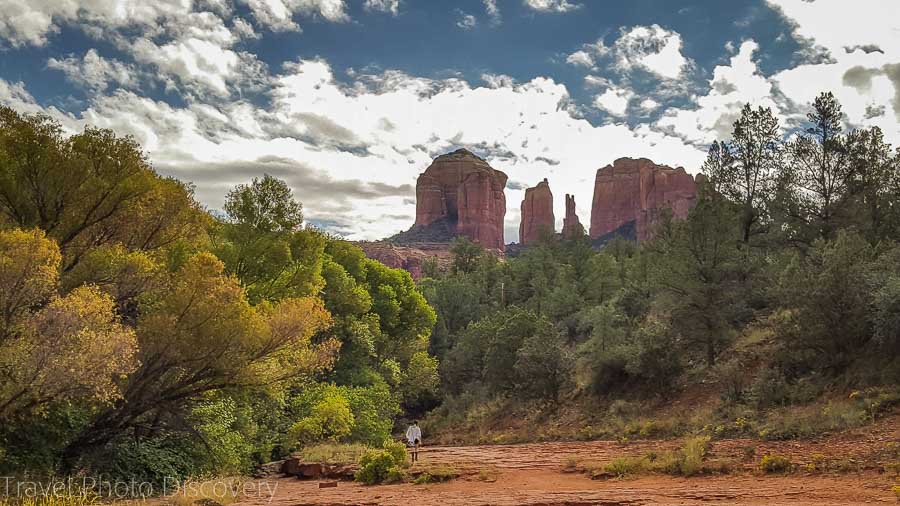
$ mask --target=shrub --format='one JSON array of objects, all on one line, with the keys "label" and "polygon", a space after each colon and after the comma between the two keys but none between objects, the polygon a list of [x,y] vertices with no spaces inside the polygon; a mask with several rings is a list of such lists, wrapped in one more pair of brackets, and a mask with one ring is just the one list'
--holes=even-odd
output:
[{"label": "shrub", "polygon": [[624,477],[643,473],[647,471],[650,466],[649,460],[644,457],[620,457],[612,459],[604,468],[605,471],[618,477]]},{"label": "shrub", "polygon": [[760,466],[762,471],[766,473],[786,473],[792,470],[792,464],[789,458],[785,456],[777,454],[767,454],[762,458]]},{"label": "shrub", "polygon": [[685,476],[691,476],[697,474],[702,470],[703,462],[707,452],[710,439],[707,435],[698,437],[687,438],[682,449],[682,454],[683,458],[680,467],[681,474]]},{"label": "shrub", "polygon": [[356,480],[369,485],[385,482],[400,481],[403,476],[403,469],[408,466],[406,449],[401,443],[389,441],[384,444],[383,449],[367,451],[359,461],[360,468],[355,477]]}]

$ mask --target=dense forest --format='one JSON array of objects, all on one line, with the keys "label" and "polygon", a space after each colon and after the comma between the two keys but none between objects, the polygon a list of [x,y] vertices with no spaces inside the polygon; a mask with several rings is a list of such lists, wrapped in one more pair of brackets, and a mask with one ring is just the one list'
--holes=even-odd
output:
[{"label": "dense forest", "polygon": [[[188,184],[158,175],[133,139],[93,127],[68,137],[50,117],[0,110],[0,472],[51,474],[83,470],[146,480],[243,472],[305,446],[325,441],[381,445],[400,420],[423,416],[425,435],[466,441],[582,437],[644,437],[697,432],[791,438],[868,422],[900,399],[900,158],[876,128],[846,131],[835,97],[825,92],[814,100],[805,125],[786,134],[769,109],[745,106],[730,138],[711,145],[696,206],[685,221],[663,219],[652,240],[638,244],[617,239],[596,250],[586,236],[565,240],[553,235],[515,257],[502,259],[461,238],[453,243],[450,267],[431,262],[417,285],[409,274],[367,259],[357,246],[304,225],[302,209],[285,183],[267,175],[231,189],[221,214],[212,214],[197,203]],[[666,405],[699,388],[705,409],[666,410]]]},{"label": "dense forest", "polygon": [[[429,350],[439,359],[444,403],[429,420],[434,427],[451,433],[450,440],[510,441],[536,438],[662,436],[698,432],[790,439],[845,428],[870,421],[900,399],[900,203],[900,154],[886,144],[879,128],[844,131],[840,105],[829,92],[815,98],[805,124],[786,135],[770,109],[745,105],[729,139],[710,146],[697,203],[686,220],[663,219],[652,240],[640,244],[616,239],[596,252],[587,237],[563,241],[554,235],[505,263],[464,241],[455,243],[452,272],[422,281],[422,290],[439,315]],[[686,393],[685,402],[665,408]]]},{"label": "dense forest", "polygon": [[436,399],[437,363],[426,351],[435,315],[407,273],[365,258],[360,248],[304,226],[302,210],[284,182],[265,176],[229,191],[221,218],[212,216],[195,201],[190,185],[157,175],[135,141],[93,127],[67,138],[49,117],[23,115],[5,107],[0,110],[0,418],[0,472],[46,474],[82,470],[154,483],[167,478],[247,472],[256,464],[277,458],[303,444],[344,439],[377,444],[390,437],[395,415]]}]

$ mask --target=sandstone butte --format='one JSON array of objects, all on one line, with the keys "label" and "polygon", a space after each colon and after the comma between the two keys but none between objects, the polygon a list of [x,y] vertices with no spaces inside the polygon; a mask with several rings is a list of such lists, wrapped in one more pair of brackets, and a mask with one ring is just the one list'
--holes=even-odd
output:
[{"label": "sandstone butte", "polygon": [[555,233],[555,219],[553,209],[553,196],[546,178],[534,187],[526,189],[524,198],[521,204],[521,218],[519,232],[519,245],[525,245],[532,244],[538,241],[543,235]]},{"label": "sandstone butte", "polygon": [[574,195],[565,194],[565,214],[563,223],[562,236],[567,239],[577,238],[584,235],[585,231],[576,213],[576,207]]},{"label": "sandstone butte", "polygon": [[619,158],[612,164],[598,170],[596,175],[590,223],[590,238],[596,240],[617,233],[632,239],[643,241],[651,238],[654,226],[662,216],[665,209],[671,209],[674,218],[685,219],[696,200],[696,180],[682,168],[673,168],[657,164],[647,159]]},{"label": "sandstone butte", "polygon": [[[449,243],[457,236],[468,237],[488,249],[502,253],[505,249],[503,233],[506,204],[504,190],[508,175],[493,168],[483,159],[463,148],[437,157],[418,178],[416,188],[416,221],[411,228],[383,241],[357,243],[369,257],[393,267],[407,269],[416,279],[420,278],[426,260],[434,257],[441,268],[450,264]],[[677,219],[685,219],[696,200],[696,187],[703,176],[698,175],[696,180],[683,169],[659,165],[647,159],[621,158],[597,171],[590,220],[590,237],[597,246],[617,234],[639,242],[651,238],[654,226],[669,208]],[[536,241],[544,231],[554,232],[553,198],[547,179],[527,190],[522,205],[522,220],[520,224],[520,245],[525,246]],[[566,194],[562,236],[568,238],[579,237],[585,232],[576,212],[574,196]]]},{"label": "sandstone butte", "polygon": [[464,149],[459,149],[454,152],[438,156],[418,178],[416,188],[416,220],[412,230],[431,227],[449,230],[454,235],[467,237],[488,249],[503,251],[505,246],[503,233],[506,205],[504,190],[508,178],[506,174],[493,168],[483,159]]}]

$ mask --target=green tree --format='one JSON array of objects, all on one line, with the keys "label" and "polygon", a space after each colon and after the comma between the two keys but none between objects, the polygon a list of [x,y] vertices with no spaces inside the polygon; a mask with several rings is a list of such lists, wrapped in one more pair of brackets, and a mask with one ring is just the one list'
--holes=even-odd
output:
[{"label": "green tree", "polygon": [[777,120],[772,113],[771,109],[760,107],[754,110],[749,103],[743,107],[740,118],[734,123],[731,142],[714,142],[710,149],[702,170],[708,175],[710,183],[715,190],[739,205],[741,210],[740,226],[742,243],[748,244],[752,236],[760,232],[765,218],[767,202],[770,198],[775,178],[781,169],[782,163],[781,133]]},{"label": "green tree", "polygon": [[784,206],[791,212],[789,217],[797,223],[793,226],[809,229],[803,236],[833,238],[837,227],[836,220],[844,216],[847,193],[850,188],[853,171],[847,140],[843,134],[841,106],[831,92],[818,95],[813,103],[813,109],[808,115],[809,126],[788,145],[789,163],[785,164],[783,176],[790,191],[790,198],[797,204]]},{"label": "green tree", "polygon": [[724,348],[732,331],[731,323],[741,302],[737,288],[742,256],[737,246],[741,239],[738,226],[739,214],[733,205],[705,186],[701,188],[697,203],[685,221],[672,224],[671,229],[659,237],[653,257],[655,267],[655,282],[660,292],[659,302],[672,316],[685,342],[703,350],[707,365],[713,366],[718,355]]}]

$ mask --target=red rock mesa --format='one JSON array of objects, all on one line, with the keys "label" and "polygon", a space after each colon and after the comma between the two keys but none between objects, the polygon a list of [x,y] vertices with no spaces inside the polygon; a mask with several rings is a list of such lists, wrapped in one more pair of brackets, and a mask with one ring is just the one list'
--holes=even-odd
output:
[{"label": "red rock mesa", "polygon": [[653,233],[653,226],[657,223],[665,209],[671,209],[674,218],[685,219],[696,198],[696,186],[694,178],[683,169],[659,165],[647,159],[619,158],[612,164],[597,170],[590,223],[590,237],[596,240],[614,232],[639,241],[650,239]]},{"label": "red rock mesa", "polygon": [[416,189],[416,220],[414,226],[407,234],[418,232],[421,237],[447,241],[454,236],[465,236],[487,248],[502,251],[504,247],[503,227],[506,210],[504,190],[508,178],[506,174],[493,168],[483,159],[463,148],[440,156],[418,177]]}]

